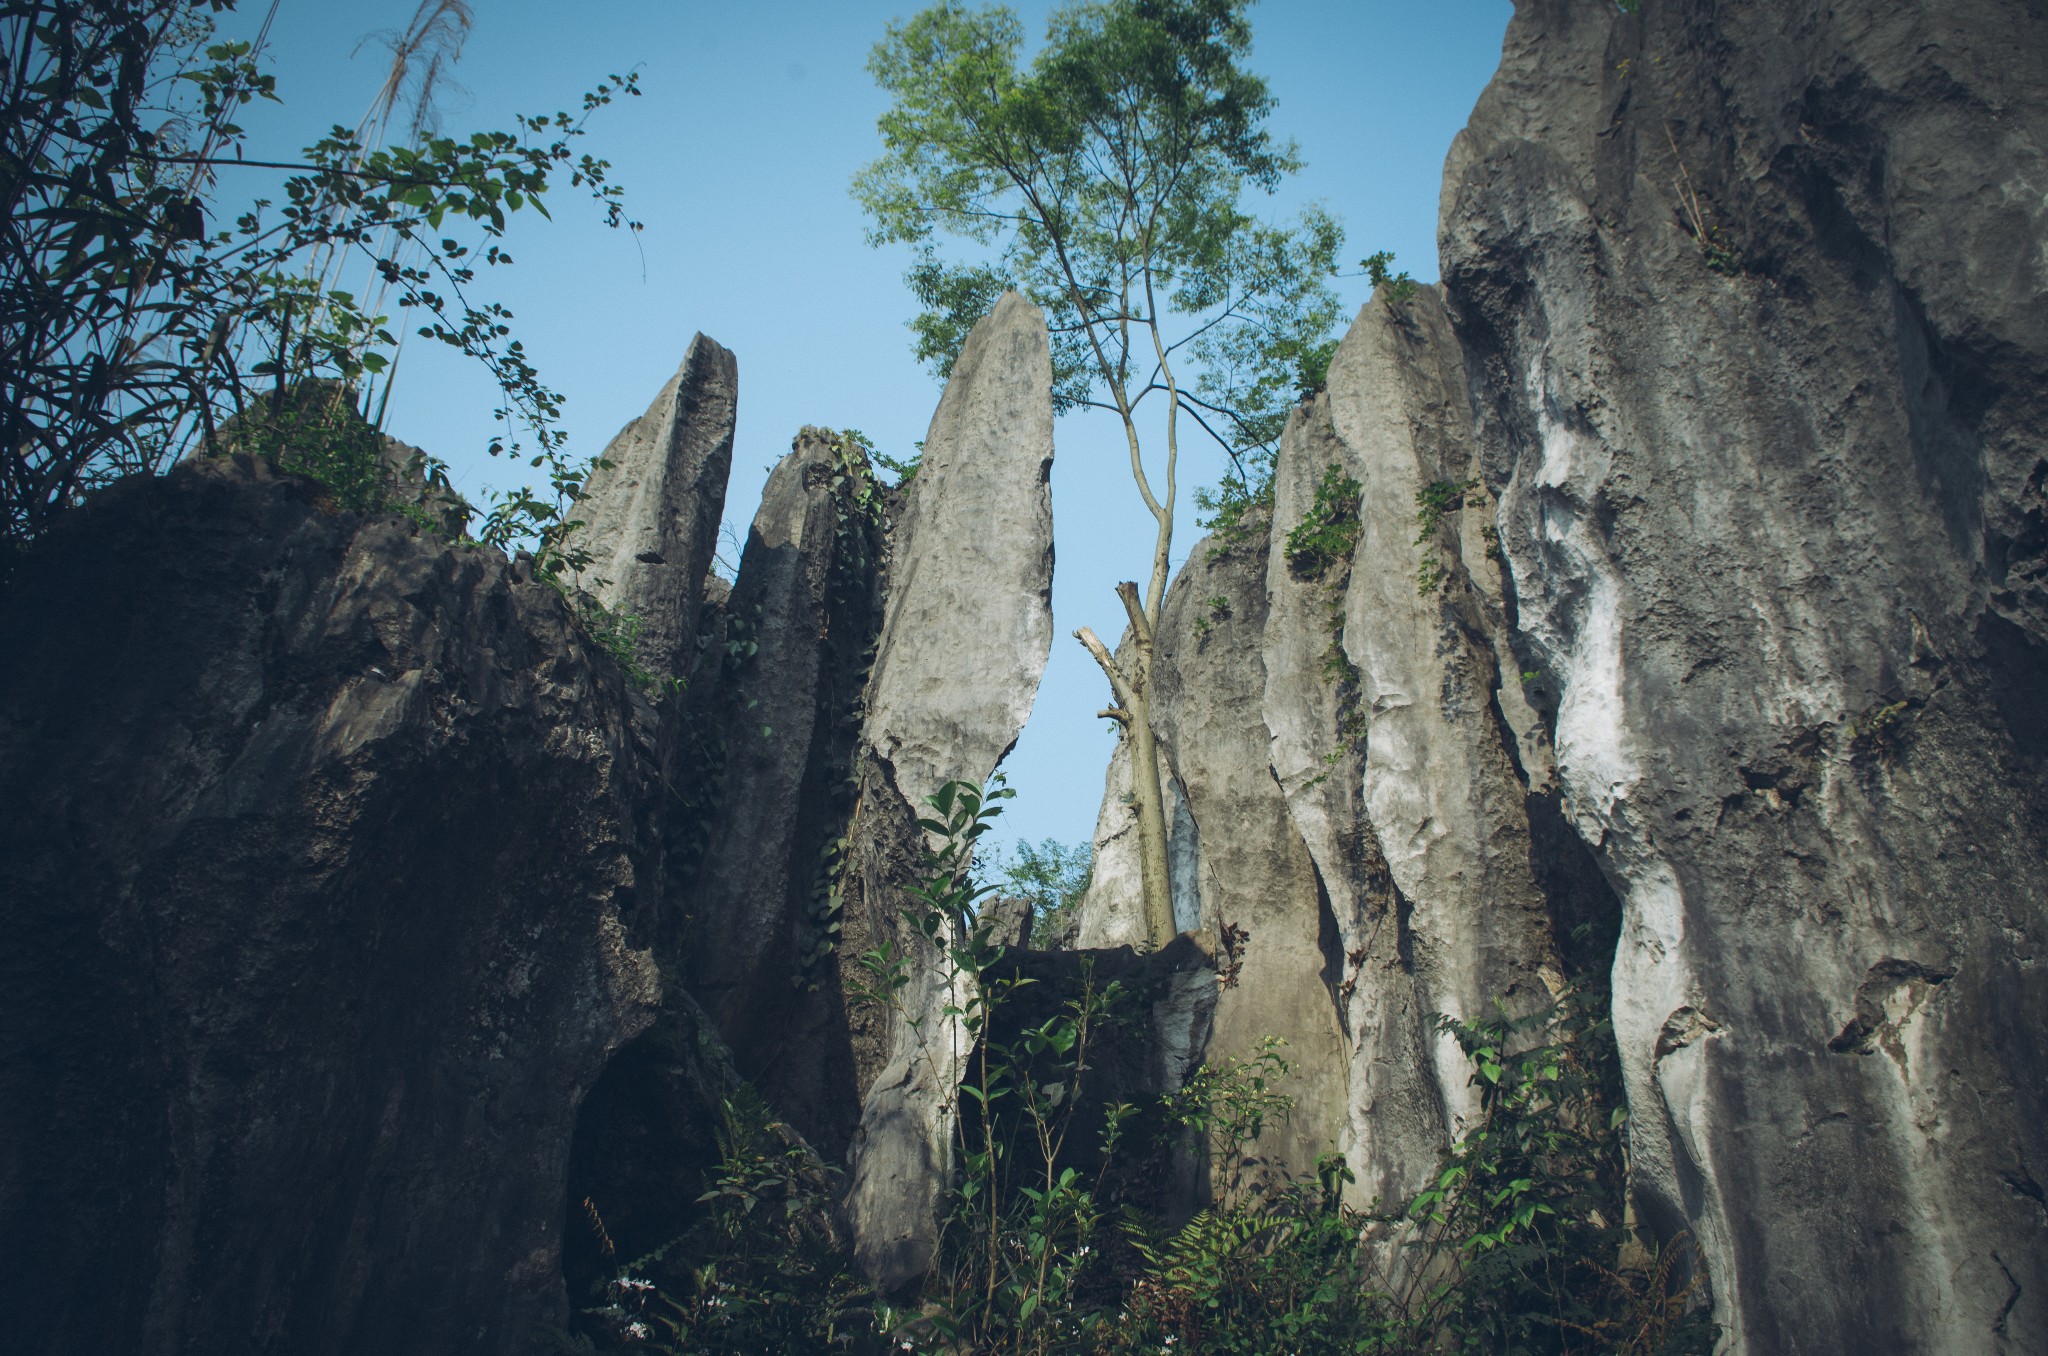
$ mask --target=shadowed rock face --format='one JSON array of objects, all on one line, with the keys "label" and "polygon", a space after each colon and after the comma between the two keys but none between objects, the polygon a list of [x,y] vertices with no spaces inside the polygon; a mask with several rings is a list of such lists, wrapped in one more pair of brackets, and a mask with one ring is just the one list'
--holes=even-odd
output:
[{"label": "shadowed rock face", "polygon": [[737,361],[732,353],[700,333],[693,337],[679,371],[664,385],[646,412],[625,426],[603,453],[604,466],[592,473],[574,512],[585,523],[576,540],[596,557],[576,580],[610,608],[639,619],[637,649],[641,664],[657,677],[687,677],[695,660],[698,606],[715,549],[730,467],[737,406]]},{"label": "shadowed rock face", "polygon": [[403,520],[321,512],[318,487],[241,461],[189,463],[162,479],[126,481],[79,512],[30,556],[0,607],[11,656],[0,672],[0,927],[0,1213],[0,1328],[25,1352],[526,1352],[539,1325],[566,1317],[558,1263],[564,1168],[578,1103],[611,1050],[652,1021],[660,984],[641,941],[661,865],[651,818],[655,755],[613,664],[582,640],[559,596],[495,554],[425,539]]},{"label": "shadowed rock face", "polygon": [[928,944],[906,932],[900,917],[905,885],[918,877],[923,801],[951,779],[981,784],[1012,746],[1029,713],[1051,646],[1052,531],[1049,486],[1052,451],[1051,365],[1045,320],[1038,308],[1011,292],[969,333],[930,428],[919,470],[890,536],[884,621],[866,694],[857,811],[849,834],[842,967],[887,939],[908,950],[914,969],[901,1001],[922,1026],[869,1012],[855,1018],[854,1051],[864,1098],[860,1129],[853,1143],[847,1206],[862,1267],[887,1289],[922,1275],[931,1260],[940,1190],[950,1175],[952,1086],[963,1049],[942,1009],[953,1000]]},{"label": "shadowed rock face", "polygon": [[687,920],[680,963],[687,989],[707,1008],[732,1051],[737,1068],[830,1160],[843,1156],[858,1116],[859,1098],[835,952],[832,875],[842,856],[831,849],[852,814],[861,693],[881,615],[881,496],[857,447],[825,430],[805,429],[768,478],[720,629],[687,697],[687,717],[700,757],[717,765],[719,790],[705,813],[697,867],[671,885],[671,898]]},{"label": "shadowed rock face", "polygon": [[2028,3],[1646,4],[1636,17],[1562,0],[1520,5],[1498,75],[1450,154],[1442,217],[1444,274],[1481,410],[1485,463],[1530,664],[1557,694],[1556,756],[1570,819],[1627,896],[1613,983],[1642,1216],[1664,1233],[1690,1228],[1705,1247],[1719,1318],[1751,1353],[2036,1351],[2048,1346],[2048,1221],[2039,1184],[2048,1158],[2048,989],[2037,972],[2048,928],[2048,799],[2042,783],[2047,682],[2048,262],[2048,22]]}]

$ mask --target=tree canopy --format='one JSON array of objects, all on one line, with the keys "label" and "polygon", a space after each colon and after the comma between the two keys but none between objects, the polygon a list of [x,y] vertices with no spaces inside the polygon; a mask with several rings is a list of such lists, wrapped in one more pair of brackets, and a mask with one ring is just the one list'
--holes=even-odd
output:
[{"label": "tree canopy", "polygon": [[[889,29],[869,68],[895,102],[878,122],[885,152],[854,180],[876,244],[908,243],[917,253],[907,278],[923,309],[912,323],[919,353],[945,375],[969,328],[1010,288],[1044,308],[1052,338],[1055,410],[1091,407],[1114,412],[1122,425],[1134,484],[1156,527],[1148,585],[1118,585],[1132,635],[1129,655],[1116,655],[1086,627],[1075,633],[1105,673],[1116,700],[1102,712],[1130,739],[1147,930],[1158,946],[1174,935],[1159,762],[1151,717],[1153,641],[1169,579],[1183,416],[1227,452],[1233,467],[1208,505],[1230,520],[1267,492],[1274,449],[1291,405],[1326,373],[1339,304],[1330,286],[1343,231],[1329,213],[1311,207],[1293,224],[1264,223],[1241,205],[1250,191],[1271,191],[1302,163],[1293,144],[1275,141],[1264,125],[1274,102],[1264,82],[1241,65],[1252,45],[1247,0],[1082,0],[1054,12],[1043,49],[1022,66],[1023,28],[1011,11],[944,1]],[[1148,457],[1140,410],[1157,395],[1159,438]]]},{"label": "tree canopy", "polygon": [[[425,0],[411,26],[393,39],[393,73],[360,127],[337,127],[293,161],[248,158],[242,116],[279,94],[262,61],[263,39],[220,41],[213,23],[235,0],[0,0],[0,29],[9,58],[0,74],[0,231],[0,565],[94,487],[129,473],[157,471],[196,447],[217,449],[229,424],[246,440],[289,422],[299,442],[359,424],[354,405],[386,381],[406,329],[474,356],[500,385],[505,433],[489,450],[522,453],[549,478],[547,491],[512,490],[493,507],[480,532],[487,541],[533,543],[557,569],[582,469],[563,459],[558,396],[530,363],[503,305],[477,294],[480,273],[513,262],[501,243],[508,214],[533,206],[562,179],[591,192],[611,225],[628,225],[606,162],[573,149],[588,116],[618,95],[637,93],[634,77],[615,77],[586,94],[580,111],[518,116],[515,129],[442,136],[427,117],[434,78],[470,24],[464,0]],[[281,176],[277,198],[252,197],[230,223],[213,223],[223,175]],[[386,145],[393,112],[408,88],[414,97],[407,137]],[[334,409],[310,410],[298,387],[324,389]]]},{"label": "tree canopy", "polygon": [[[1196,422],[1234,458],[1239,489],[1256,488],[1294,398],[1323,379],[1340,304],[1328,284],[1344,239],[1339,223],[1318,207],[1284,226],[1260,221],[1242,206],[1248,190],[1271,191],[1302,163],[1293,144],[1276,141],[1263,125],[1274,102],[1264,82],[1240,66],[1252,42],[1246,0],[1107,0],[1069,5],[1053,15],[1044,49],[1023,66],[1023,26],[1007,8],[970,9],[949,0],[891,28],[869,67],[895,104],[878,123],[886,152],[855,179],[876,243],[908,243],[917,253],[907,278],[923,309],[912,322],[918,354],[945,376],[967,330],[1010,287],[1046,309],[1053,334],[1056,408],[1098,407],[1131,417],[1154,395]],[[1151,484],[1140,466],[1138,482],[1151,507]]]}]

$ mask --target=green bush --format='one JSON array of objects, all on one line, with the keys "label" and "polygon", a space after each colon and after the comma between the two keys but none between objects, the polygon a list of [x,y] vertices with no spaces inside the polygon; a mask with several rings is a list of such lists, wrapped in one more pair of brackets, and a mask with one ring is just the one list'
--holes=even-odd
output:
[{"label": "green bush", "polygon": [[1708,1356],[1716,1331],[1697,1299],[1700,1274],[1696,1249],[1682,1237],[1659,1254],[1632,1237],[1625,1223],[1623,1124],[1611,1031],[1593,999],[1569,993],[1554,1007],[1528,1016],[1444,1025],[1471,1058],[1485,1118],[1448,1153],[1432,1186],[1400,1213],[1352,1210],[1341,1199],[1348,1171],[1336,1155],[1323,1159],[1314,1183],[1285,1183],[1252,1193],[1141,1249],[1147,1265],[1094,1349],[1103,1356],[1171,1351],[1215,1353],[1346,1353],[1363,1356],[1453,1352],[1475,1356],[1559,1356],[1620,1352],[1640,1356]]},{"label": "green bush", "polygon": [[1300,523],[1290,531],[1284,545],[1290,572],[1300,580],[1321,579],[1334,565],[1351,560],[1362,528],[1359,511],[1362,485],[1334,463],[1326,468],[1310,507]]},{"label": "green bush", "polygon": [[1093,843],[1068,843],[1047,837],[1036,844],[1021,840],[1000,864],[1002,893],[1027,900],[1033,907],[1032,947],[1048,950],[1076,912],[1093,875]]},{"label": "green bush", "polygon": [[833,1218],[827,1171],[751,1089],[742,1084],[722,1105],[721,1160],[697,1202],[704,1210],[690,1229],[658,1250],[625,1264],[607,1284],[600,1302],[583,1312],[585,1332],[559,1341],[563,1350],[578,1353],[625,1350],[671,1353],[675,1356],[807,1356],[820,1351],[881,1352],[873,1296],[853,1273]]}]

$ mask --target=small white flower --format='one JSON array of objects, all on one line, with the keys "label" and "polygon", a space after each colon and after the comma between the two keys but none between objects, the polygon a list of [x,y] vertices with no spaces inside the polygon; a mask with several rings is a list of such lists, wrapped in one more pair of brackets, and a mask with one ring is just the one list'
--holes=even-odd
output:
[{"label": "small white flower", "polygon": [[650,1334],[650,1330],[643,1322],[635,1321],[628,1324],[625,1330],[626,1336],[630,1341],[645,1341]]}]

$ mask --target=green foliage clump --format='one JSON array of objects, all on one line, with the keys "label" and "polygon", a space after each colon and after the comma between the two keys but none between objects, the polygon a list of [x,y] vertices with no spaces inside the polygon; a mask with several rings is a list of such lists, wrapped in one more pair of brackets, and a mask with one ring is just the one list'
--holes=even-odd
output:
[{"label": "green foliage clump", "polygon": [[[710,1211],[685,1238],[621,1271],[600,1309],[607,1349],[697,1353],[831,1351],[1059,1353],[1063,1356],[1154,1356],[1160,1352],[1430,1356],[1709,1356],[1717,1333],[1702,1303],[1699,1253],[1683,1235],[1659,1252],[1634,1234],[1626,1206],[1625,1116],[1610,1025],[1598,997],[1571,991],[1538,1011],[1439,1024],[1467,1053],[1482,1115],[1444,1157],[1428,1188],[1403,1207],[1359,1210],[1345,1201],[1352,1177],[1340,1155],[1325,1155],[1311,1181],[1266,1171],[1247,1151],[1292,1105],[1279,1041],[1193,1072],[1181,1088],[1148,1106],[1109,1103],[1084,1121],[1086,1071],[1134,996],[1083,967],[1081,987],[1052,1010],[1013,1015],[1029,984],[975,920],[975,903],[992,888],[974,879],[970,856],[1009,792],[953,782],[933,797],[921,825],[933,840],[904,916],[912,947],[925,947],[960,1000],[943,1013],[968,1039],[954,1131],[958,1169],[934,1267],[918,1294],[900,1305],[881,1302],[851,1279],[833,1239],[824,1171],[758,1109],[728,1108],[722,1162],[700,1200]],[[1177,1229],[1104,1193],[1119,1160],[1146,1150],[1187,1153],[1191,1135],[1219,1169],[1219,1201]],[[890,942],[862,957],[868,997],[894,1008],[927,1043],[947,1038],[901,1004],[913,953]]]},{"label": "green foliage clump", "polygon": [[914,480],[921,467],[924,443],[919,442],[915,453],[907,458],[899,458],[872,450],[871,457],[875,464],[895,477],[894,487],[900,489],[907,488]]},{"label": "green foliage clump", "polygon": [[1228,470],[1216,487],[1198,487],[1192,496],[1201,515],[1197,524],[1212,535],[1216,544],[1211,550],[1211,558],[1226,554],[1235,547],[1258,539],[1268,522],[1273,501],[1272,458],[1259,453],[1246,457],[1245,470]]},{"label": "green foliage clump", "polygon": [[623,609],[610,609],[586,592],[577,591],[568,597],[590,638],[614,660],[628,680],[645,689],[658,686],[654,675],[641,664],[639,656],[639,638],[645,622],[636,614]]},{"label": "green foliage clump", "polygon": [[[1447,515],[1465,507],[1466,496],[1478,487],[1479,481],[1475,478],[1458,481],[1441,480],[1430,483],[1418,490],[1416,497],[1418,530],[1415,545],[1429,547],[1435,544],[1439,529]],[[1418,567],[1418,595],[1426,597],[1438,592],[1448,575],[1448,569],[1438,553],[1426,549]]]},{"label": "green foliage clump", "polygon": [[1299,524],[1289,532],[1284,545],[1290,572],[1298,579],[1321,579],[1334,564],[1351,559],[1361,531],[1360,506],[1362,484],[1334,463],[1325,470],[1310,507]]},{"label": "green foliage clump", "polygon": [[[428,133],[435,76],[454,56],[471,20],[459,0],[428,6],[394,45],[392,76],[359,129],[337,128],[289,163],[249,159],[240,118],[280,95],[254,43],[216,41],[214,21],[234,0],[0,0],[10,56],[0,80],[0,191],[7,199],[0,277],[6,359],[0,370],[0,566],[92,490],[124,475],[158,472],[193,450],[222,451],[229,422],[260,432],[278,463],[321,479],[342,506],[372,507],[374,451],[287,404],[310,382],[357,393],[377,424],[401,346],[393,314],[410,314],[414,333],[472,356],[504,395],[492,455],[523,455],[548,483],[505,493],[477,529],[482,543],[531,550],[536,574],[552,579],[582,568],[568,511],[588,469],[565,457],[559,396],[543,382],[510,328],[511,311],[476,293],[481,273],[513,263],[500,244],[509,214],[541,202],[563,179],[592,193],[608,224],[630,226],[606,162],[573,149],[591,113],[638,88],[635,76],[615,77],[584,95],[581,112],[516,116],[514,128],[448,137]],[[257,198],[236,216],[218,209],[218,180],[254,169],[285,172],[280,199]],[[418,91],[410,122],[396,108],[404,88]],[[409,142],[385,145],[389,128],[405,128]]]},{"label": "green foliage clump", "polygon": [[[1206,637],[1217,623],[1228,618],[1233,614],[1229,597],[1219,595],[1204,599],[1202,604],[1206,614],[1195,619],[1194,628],[1198,637]],[[1226,550],[1227,546],[1212,547],[1212,557]]]},{"label": "green foliage clump", "polygon": [[1410,299],[1419,290],[1419,286],[1405,270],[1397,272],[1391,270],[1395,255],[1390,251],[1379,251],[1362,260],[1361,264],[1378,297],[1391,309]]},{"label": "green foliage clump", "polygon": [[1341,1193],[1350,1176],[1340,1157],[1331,1154],[1319,1163],[1316,1181],[1263,1186],[1228,1207],[1198,1213],[1185,1227],[1161,1239],[1138,1241],[1137,1249],[1145,1264],[1114,1321],[1103,1325],[1094,1351],[1101,1356],[1133,1356],[1176,1351],[1258,1354],[1281,1352],[1371,1352],[1386,1323],[1373,1294],[1360,1284],[1360,1233],[1365,1219],[1342,1205]]},{"label": "green foliage clump", "polygon": [[1554,1006],[1525,1016],[1442,1023],[1471,1058],[1485,1116],[1447,1155],[1432,1186],[1400,1213],[1354,1210],[1344,1204],[1342,1187],[1351,1177],[1339,1156],[1321,1160],[1315,1182],[1285,1182],[1248,1193],[1141,1250],[1148,1265],[1094,1351],[1119,1355],[1177,1350],[1224,1353],[1346,1353],[1352,1356],[1409,1356],[1445,1352],[1492,1356],[1708,1356],[1716,1330],[1700,1303],[1698,1250],[1683,1236],[1659,1253],[1644,1246],[1625,1226],[1624,1122],[1610,1028],[1592,1000],[1569,993]]},{"label": "green foliage clump", "polygon": [[[1412,1356],[1448,1352],[1511,1356],[1709,1356],[1717,1332],[1700,1301],[1700,1257],[1688,1238],[1652,1250],[1625,1228],[1623,1123],[1606,1025],[1575,997],[1531,1017],[1446,1024],[1471,1057],[1486,1116],[1447,1156],[1432,1186],[1401,1212],[1360,1211],[1343,1203],[1351,1176],[1340,1155],[1325,1156],[1312,1181],[1256,1177],[1178,1230],[1127,1210],[1113,1232],[1099,1200],[1103,1172],[1127,1135],[1135,1108],[1112,1107],[1104,1125],[1104,1167],[1092,1175],[1059,1164],[1091,1038],[1123,996],[1108,990],[1081,995],[1061,1014],[993,1047],[963,1086],[966,1131],[984,1136],[966,1151],[938,1267],[913,1304],[881,1304],[850,1276],[826,1226],[829,1193],[812,1159],[787,1143],[727,1138],[726,1159],[703,1198],[714,1209],[692,1234],[622,1270],[599,1310],[614,1348],[697,1353],[963,1350],[1133,1356],[1164,1351]],[[1257,1057],[1208,1072],[1175,1097],[1162,1124],[1206,1132],[1215,1151],[1236,1156],[1291,1102],[1273,1087],[1286,1068],[1270,1045]]]},{"label": "green foliage clump", "polygon": [[828,1172],[749,1087],[741,1083],[721,1105],[720,1161],[697,1200],[701,1213],[688,1232],[624,1266],[606,1283],[600,1302],[582,1312],[586,1331],[559,1344],[572,1354],[624,1349],[684,1356],[804,1356],[823,1351],[880,1352],[873,1295],[853,1274],[833,1215]]},{"label": "green foliage clump", "polygon": [[1598,995],[1569,992],[1553,1006],[1516,1018],[1504,1013],[1470,1023],[1439,1019],[1473,1064],[1483,1117],[1450,1152],[1434,1185],[1412,1201],[1407,1215],[1418,1227],[1419,1274],[1444,1269],[1446,1278],[1409,1293],[1404,1317],[1411,1328],[1456,1335],[1463,1350],[1509,1353],[1710,1352],[1713,1324],[1694,1302],[1700,1275],[1696,1248],[1682,1237],[1659,1259],[1626,1228],[1626,1114],[1611,1026]]},{"label": "green foliage clump", "polygon": [[1424,544],[1434,533],[1446,515],[1465,507],[1465,496],[1478,487],[1477,478],[1458,481],[1436,481],[1424,486],[1416,495],[1418,531],[1416,545]]},{"label": "green foliage clump", "polygon": [[1076,912],[1092,878],[1094,846],[1090,843],[1066,843],[1047,837],[1036,844],[1021,840],[1000,865],[1002,894],[1027,900],[1033,908],[1032,946],[1047,950]]},{"label": "green foliage clump", "polygon": [[1238,1185],[1237,1174],[1248,1165],[1239,1160],[1240,1152],[1263,1134],[1268,1124],[1283,1121],[1293,1108],[1293,1097],[1278,1090],[1292,1067],[1280,1052],[1285,1042],[1278,1037],[1266,1036],[1249,1057],[1229,1056],[1220,1064],[1205,1063],[1190,1072],[1181,1087],[1161,1097],[1161,1108],[1168,1122],[1189,1129],[1203,1139],[1212,1164],[1221,1167],[1232,1189]]},{"label": "green foliage clump", "polygon": [[1344,649],[1344,591],[1362,527],[1361,504],[1362,485],[1335,463],[1326,468],[1310,507],[1284,542],[1291,575],[1299,580],[1323,583],[1330,641],[1321,659],[1321,670],[1335,687],[1336,744],[1324,757],[1325,769],[1308,784],[1319,785],[1349,753],[1364,746],[1368,722],[1359,704],[1360,674]]}]

